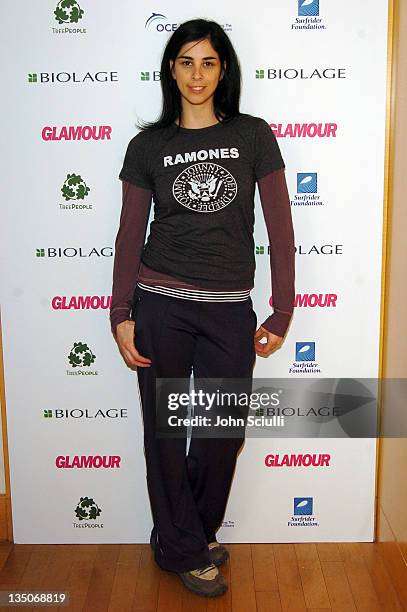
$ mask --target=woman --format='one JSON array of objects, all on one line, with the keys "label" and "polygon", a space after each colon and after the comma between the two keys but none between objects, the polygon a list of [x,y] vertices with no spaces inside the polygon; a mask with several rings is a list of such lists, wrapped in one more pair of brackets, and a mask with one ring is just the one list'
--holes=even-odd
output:
[{"label": "woman", "polygon": [[[150,541],[160,568],[176,572],[189,590],[204,596],[221,595],[228,587],[217,567],[228,558],[228,550],[216,541],[216,532],[221,525],[238,452],[245,436],[219,439],[192,436],[187,454],[185,438],[155,437],[156,378],[189,380],[192,370],[195,378],[221,377],[250,380],[256,356],[268,357],[281,343],[292,317],[294,298],[294,238],[283,161],[274,135],[265,120],[239,112],[240,70],[237,56],[224,30],[214,22],[196,18],[181,25],[167,43],[161,64],[162,112],[158,121],[146,125],[129,143],[120,177],[123,182],[123,203],[115,253],[111,313],[111,326],[126,365],[137,370],[143,414],[147,481],[154,523]],[[250,295],[254,277],[254,194],[257,181],[271,246],[273,305],[274,311],[258,329]],[[154,216],[145,246],[145,233],[153,196]]]}]

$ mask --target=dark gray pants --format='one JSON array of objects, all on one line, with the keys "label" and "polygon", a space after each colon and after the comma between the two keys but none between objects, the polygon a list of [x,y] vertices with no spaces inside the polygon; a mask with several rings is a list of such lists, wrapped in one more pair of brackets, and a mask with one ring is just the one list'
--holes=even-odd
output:
[{"label": "dark gray pants", "polygon": [[194,378],[215,378],[219,377],[251,379],[255,360],[254,338],[257,322],[251,298],[241,302],[198,302],[150,292],[136,287],[133,314],[135,321],[135,345],[140,354],[153,360],[150,367],[137,369],[144,424],[144,444],[147,473],[147,483],[154,524],[151,537],[155,545],[155,560],[161,568],[177,572],[192,570],[209,564],[208,543],[216,540],[216,532],[221,525],[229,493],[238,452],[244,440],[244,435],[236,438],[203,438],[192,435],[188,455],[186,455],[186,438],[161,438],[156,436],[156,378],[189,378],[193,370]]}]

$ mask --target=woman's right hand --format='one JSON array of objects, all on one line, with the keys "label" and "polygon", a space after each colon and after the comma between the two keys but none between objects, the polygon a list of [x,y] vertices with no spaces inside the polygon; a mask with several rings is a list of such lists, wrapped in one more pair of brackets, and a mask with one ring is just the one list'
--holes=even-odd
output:
[{"label": "woman's right hand", "polygon": [[116,328],[116,341],[123,359],[130,368],[141,367],[149,367],[151,364],[151,360],[139,354],[135,346],[134,339],[134,331],[135,321],[127,320],[118,324]]}]

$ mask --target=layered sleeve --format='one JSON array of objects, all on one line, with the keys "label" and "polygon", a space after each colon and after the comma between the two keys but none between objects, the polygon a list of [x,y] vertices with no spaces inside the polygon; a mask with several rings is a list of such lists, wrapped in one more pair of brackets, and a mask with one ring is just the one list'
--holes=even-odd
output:
[{"label": "layered sleeve", "polygon": [[285,169],[281,169],[264,176],[258,183],[261,202],[269,239],[270,253],[271,281],[273,312],[262,324],[264,328],[281,337],[285,335],[293,313],[295,294],[295,254],[294,235],[289,198],[285,177]]}]

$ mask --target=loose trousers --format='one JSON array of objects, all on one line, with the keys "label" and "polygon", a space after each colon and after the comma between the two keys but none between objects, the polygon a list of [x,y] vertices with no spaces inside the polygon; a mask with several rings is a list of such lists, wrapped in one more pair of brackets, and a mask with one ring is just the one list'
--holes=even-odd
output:
[{"label": "loose trousers", "polygon": [[257,320],[250,297],[243,302],[201,302],[155,293],[136,287],[132,315],[135,322],[135,345],[140,354],[152,360],[150,367],[138,367],[137,372],[143,416],[147,483],[154,525],[151,536],[157,564],[164,569],[177,572],[189,571],[210,564],[208,543],[216,541],[216,532],[222,524],[238,453],[245,436],[235,438],[209,438],[195,437],[193,428],[188,454],[186,454],[186,438],[161,438],[156,436],[156,378],[190,378],[192,371],[194,378],[242,378],[251,380],[256,356],[254,342]]}]

